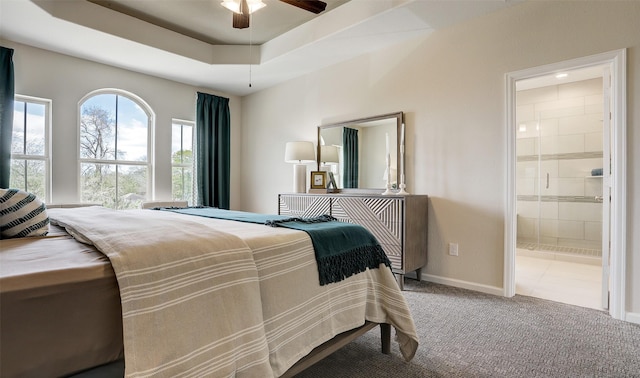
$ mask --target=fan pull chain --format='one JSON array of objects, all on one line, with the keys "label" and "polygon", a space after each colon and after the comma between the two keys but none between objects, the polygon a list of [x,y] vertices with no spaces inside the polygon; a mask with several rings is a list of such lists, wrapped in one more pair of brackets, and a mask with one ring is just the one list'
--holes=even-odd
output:
[{"label": "fan pull chain", "polygon": [[[251,89],[252,85],[252,29],[250,26],[249,30],[250,34],[250,38],[249,63],[249,86]],[[251,21],[251,15],[249,15]]]}]

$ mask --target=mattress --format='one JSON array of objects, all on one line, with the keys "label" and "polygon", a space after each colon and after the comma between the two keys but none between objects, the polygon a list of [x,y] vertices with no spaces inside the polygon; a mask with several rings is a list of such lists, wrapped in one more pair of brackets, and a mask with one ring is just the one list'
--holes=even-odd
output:
[{"label": "mattress", "polygon": [[79,243],[58,227],[52,226],[48,236],[42,237],[0,240],[0,377],[39,376],[62,376],[121,359],[123,355],[122,326],[119,290],[111,265],[104,255],[91,246]]}]

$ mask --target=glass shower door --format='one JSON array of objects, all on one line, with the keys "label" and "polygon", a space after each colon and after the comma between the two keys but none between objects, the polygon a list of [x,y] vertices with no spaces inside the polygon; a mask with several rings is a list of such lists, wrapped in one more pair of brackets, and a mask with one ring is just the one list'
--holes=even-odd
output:
[{"label": "glass shower door", "polygon": [[602,257],[603,229],[603,193],[605,155],[603,139],[605,125],[603,121],[602,90],[602,77],[567,84],[544,87],[518,92],[516,164],[517,170],[518,246],[525,249],[598,260]]}]

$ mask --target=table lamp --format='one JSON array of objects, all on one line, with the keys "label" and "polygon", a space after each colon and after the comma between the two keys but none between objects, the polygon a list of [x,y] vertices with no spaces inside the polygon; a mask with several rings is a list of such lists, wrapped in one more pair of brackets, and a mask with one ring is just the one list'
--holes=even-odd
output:
[{"label": "table lamp", "polygon": [[285,162],[294,163],[294,170],[293,193],[306,193],[306,186],[307,166],[303,163],[315,162],[315,150],[312,142],[304,141],[298,141],[294,142],[287,142],[285,152]]}]

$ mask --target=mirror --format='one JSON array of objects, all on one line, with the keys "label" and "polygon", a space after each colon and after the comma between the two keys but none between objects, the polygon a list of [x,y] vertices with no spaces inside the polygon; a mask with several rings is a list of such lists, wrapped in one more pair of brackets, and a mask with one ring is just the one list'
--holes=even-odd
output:
[{"label": "mirror", "polygon": [[[387,187],[387,177],[390,170],[390,179],[391,189],[397,189],[404,166],[403,158],[404,138],[404,121],[403,112],[398,112],[365,118],[318,126],[318,141],[317,162],[319,171],[332,172],[338,189],[355,190],[375,189],[382,191]],[[387,153],[389,157],[389,171],[387,168]]]}]

